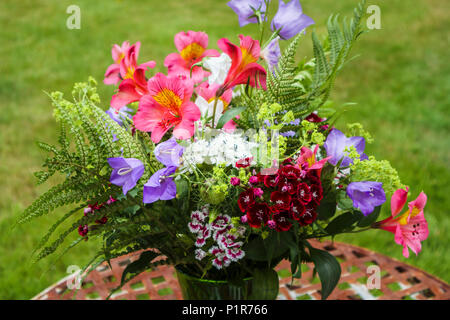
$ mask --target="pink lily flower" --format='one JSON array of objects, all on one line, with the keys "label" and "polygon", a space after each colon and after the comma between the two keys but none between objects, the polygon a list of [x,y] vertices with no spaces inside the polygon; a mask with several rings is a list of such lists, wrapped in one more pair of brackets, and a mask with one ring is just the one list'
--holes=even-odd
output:
[{"label": "pink lily flower", "polygon": [[403,256],[407,258],[409,257],[409,252],[408,247],[417,255],[421,250],[421,241],[426,240],[429,234],[428,226],[423,210],[427,201],[427,195],[422,191],[417,198],[417,199],[408,203],[408,210],[402,214],[398,215],[403,208],[406,202],[409,189],[407,186],[405,190],[402,189],[396,190],[391,199],[391,208],[392,216],[384,220],[375,223],[373,227],[385,230],[395,234],[395,242],[398,244],[403,246]]},{"label": "pink lily flower", "polygon": [[[168,69],[169,76],[184,76],[190,79],[190,72],[193,65],[199,62],[206,57],[215,57],[219,56],[219,52],[217,50],[207,49],[208,43],[208,34],[201,32],[187,31],[189,32],[181,32],[175,35],[175,40],[174,38],[175,45],[179,53],[172,53],[167,56],[164,62],[164,64]],[[197,84],[202,82],[204,78],[209,76],[209,72],[203,70],[200,66],[193,67],[192,76],[192,80]]]},{"label": "pink lily flower", "polygon": [[316,161],[316,155],[320,145],[316,145],[315,149],[313,151],[306,147],[302,147],[300,156],[297,160],[297,163],[299,167],[304,169],[305,170],[315,170],[315,169],[319,170],[319,175],[322,168],[325,164],[331,157],[327,157],[319,161]]},{"label": "pink lily flower", "polygon": [[112,84],[116,84],[125,79],[133,78],[134,72],[137,68],[154,68],[156,62],[152,61],[137,66],[137,59],[139,54],[140,46],[140,41],[130,47],[130,42],[124,41],[122,46],[114,45],[112,49],[112,57],[115,63],[108,67],[105,73],[104,83],[108,85]]},{"label": "pink lily flower", "polygon": [[260,57],[261,52],[260,45],[258,40],[254,40],[249,36],[240,35],[240,46],[236,46],[227,39],[223,38],[218,41],[218,45],[221,50],[231,58],[232,63],[224,82],[218,91],[217,96],[221,96],[225,91],[239,84],[248,84],[253,87],[260,87],[266,90],[266,70],[260,65],[257,62]]},{"label": "pink lily flower", "polygon": [[161,73],[158,73],[148,81],[148,93],[140,99],[138,111],[132,119],[137,129],[146,132],[151,132],[151,138],[154,143],[158,143],[167,131],[173,127],[173,136],[178,139],[185,140],[193,136],[194,132],[194,122],[200,119],[200,111],[196,104],[190,101],[193,91],[194,86],[193,82],[187,79],[182,79],[178,77],[168,77]]},{"label": "pink lily flower", "polygon": [[112,57],[115,63],[110,65],[107,69],[105,73],[104,83],[108,85],[117,84],[120,80],[120,63],[127,53],[130,47],[129,41],[124,41],[121,46],[114,44],[112,51]]},{"label": "pink lily flower", "polygon": [[[138,67],[134,72],[133,77],[123,80],[120,84],[117,93],[113,95],[111,101],[110,106],[116,110],[120,110],[124,106],[136,101],[139,101],[144,95],[148,93],[147,84],[147,80],[145,76],[145,69]],[[155,65],[157,64],[153,64],[152,69]]]}]

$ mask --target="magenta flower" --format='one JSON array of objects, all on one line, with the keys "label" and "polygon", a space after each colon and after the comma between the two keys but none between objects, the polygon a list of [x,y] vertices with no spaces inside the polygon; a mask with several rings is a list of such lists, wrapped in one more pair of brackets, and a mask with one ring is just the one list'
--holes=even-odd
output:
[{"label": "magenta flower", "polygon": [[168,77],[161,73],[158,73],[148,81],[148,94],[142,97],[140,101],[138,110],[136,114],[132,119],[137,129],[146,132],[151,132],[151,138],[154,143],[159,143],[162,138],[169,129],[173,128],[173,136],[178,139],[185,140],[193,136],[194,132],[194,122],[200,119],[201,114],[197,105],[190,101],[194,88],[194,83],[186,79],[181,79],[177,77]]},{"label": "magenta flower", "polygon": [[158,200],[168,200],[172,199],[176,197],[176,185],[172,178],[168,177],[176,171],[176,167],[167,167],[159,170],[153,174],[148,181],[144,186],[143,195],[143,203],[152,203]]},{"label": "magenta flower", "polygon": [[284,3],[284,1],[280,0],[279,3],[279,7],[278,11],[272,21],[271,27],[274,32],[280,29],[279,33],[280,37],[285,40],[289,39],[295,36],[307,27],[314,24],[314,20],[308,16],[303,13],[301,5],[299,0],[292,0],[288,3]]},{"label": "magenta flower", "polygon": [[208,77],[210,73],[203,70],[200,66],[192,67],[206,57],[215,57],[219,56],[219,51],[212,49],[207,49],[208,45],[208,34],[202,32],[187,31],[189,32],[181,32],[175,35],[175,45],[179,53],[172,53],[167,56],[164,62],[164,64],[168,69],[169,76],[183,76],[187,78],[191,78],[191,68],[192,70],[192,80],[197,84],[201,83],[205,77]]},{"label": "magenta flower", "polygon": [[356,150],[360,155],[360,159],[364,160],[368,159],[367,155],[363,153],[365,148],[365,139],[362,137],[352,137],[348,138],[340,131],[334,128],[329,134],[325,143],[324,146],[327,152],[327,155],[331,157],[328,161],[335,166],[342,158],[341,167],[346,167],[350,165],[354,161],[349,157],[347,155],[345,150],[352,146],[354,146]]},{"label": "magenta flower", "polygon": [[405,190],[400,189],[395,192],[391,199],[391,208],[392,216],[374,224],[373,228],[380,228],[395,234],[395,242],[398,244],[403,246],[403,254],[407,259],[409,256],[409,247],[416,255],[422,250],[421,242],[427,239],[429,234],[428,225],[423,211],[427,201],[427,195],[422,191],[417,198],[417,199],[408,203],[408,209],[403,214],[399,214],[406,203],[409,190],[407,186]]},{"label": "magenta flower", "polygon": [[255,15],[255,11],[258,10],[261,12],[262,19],[264,20],[264,16],[266,12],[266,4],[264,0],[230,0],[227,5],[238,15],[239,23],[240,27],[244,26],[251,23],[259,23]]},{"label": "magenta flower", "polygon": [[110,181],[113,185],[121,186],[123,190],[123,194],[126,195],[128,191],[135,187],[138,181],[144,173],[144,167],[143,163],[139,160],[134,158],[128,158],[119,157],[115,158],[108,158],[108,163],[113,169],[111,174]]},{"label": "magenta flower", "polygon": [[154,154],[157,160],[167,167],[180,167],[180,159],[184,151],[184,147],[180,146],[176,141],[176,139],[172,137],[172,138],[162,143],[158,144],[154,150]]},{"label": "magenta flower", "polygon": [[346,190],[347,194],[353,202],[353,207],[360,209],[362,213],[366,216],[373,212],[376,207],[382,205],[386,200],[386,196],[384,191],[382,187],[382,183],[378,182],[366,181],[361,182],[353,182],[348,185]]}]

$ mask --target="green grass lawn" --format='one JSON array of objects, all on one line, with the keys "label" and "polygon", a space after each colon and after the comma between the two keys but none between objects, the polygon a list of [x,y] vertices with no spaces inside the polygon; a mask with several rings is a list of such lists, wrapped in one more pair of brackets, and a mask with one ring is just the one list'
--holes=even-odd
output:
[{"label": "green grass lawn", "polygon": [[[164,71],[162,63],[165,56],[174,51],[173,36],[181,30],[203,30],[209,33],[212,48],[220,37],[228,37],[236,43],[239,32],[255,36],[256,27],[250,26],[240,29],[235,15],[225,4],[226,0],[168,0],[164,1],[112,0],[95,1],[81,0],[1,0],[0,5],[0,276],[0,299],[28,299],[64,276],[69,265],[81,265],[87,262],[96,247],[90,240],[55,262],[51,258],[33,265],[30,257],[33,249],[49,227],[63,211],[41,218],[12,230],[15,219],[48,185],[36,186],[33,172],[38,170],[45,156],[35,145],[36,141],[56,142],[57,130],[49,101],[43,91],[57,90],[70,93],[73,82],[85,81],[90,74],[99,81],[99,90],[105,110],[114,89],[101,83],[105,69],[111,62],[110,50],[112,45],[126,40],[142,42],[140,61],[157,60],[159,71]],[[348,65],[338,79],[332,98],[339,105],[349,101],[359,103],[343,116],[338,126],[348,122],[360,122],[375,136],[375,142],[367,147],[367,153],[389,160],[398,170],[404,184],[409,185],[414,199],[422,189],[429,198],[425,213],[430,227],[429,239],[423,243],[423,250],[418,257],[402,258],[402,248],[394,243],[393,235],[383,231],[372,231],[361,234],[339,236],[336,240],[349,242],[369,248],[417,266],[450,282],[450,256],[448,251],[450,220],[448,216],[450,171],[449,109],[450,75],[448,47],[450,2],[442,0],[417,0],[413,2],[401,0],[368,1],[381,7],[382,29],[372,31],[363,37],[352,53],[361,55]],[[318,32],[324,33],[326,18],[333,12],[349,15],[357,0],[302,0],[302,5],[305,12],[316,20]],[[66,9],[71,3],[81,6],[81,30],[66,29]],[[310,30],[303,42],[299,57],[311,56]],[[388,216],[387,210],[381,214]]]}]

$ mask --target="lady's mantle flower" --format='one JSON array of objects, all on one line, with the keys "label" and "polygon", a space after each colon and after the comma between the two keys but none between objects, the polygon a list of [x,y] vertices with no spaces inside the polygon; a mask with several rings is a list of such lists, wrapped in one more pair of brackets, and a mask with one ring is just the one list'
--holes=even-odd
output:
[{"label": "lady's mantle flower", "polygon": [[113,185],[121,186],[123,190],[123,194],[126,195],[128,191],[135,187],[138,181],[144,173],[144,167],[143,163],[139,160],[134,158],[128,158],[119,157],[115,158],[108,158],[108,163],[113,169],[111,174],[110,181]]},{"label": "lady's mantle flower", "polygon": [[382,183],[378,182],[366,181],[361,182],[353,182],[349,184],[346,191],[348,196],[352,199],[354,207],[360,209],[362,213],[366,216],[373,212],[376,207],[382,205],[386,200],[386,196],[384,191],[382,187]]},{"label": "lady's mantle flower", "polygon": [[364,160],[369,158],[364,154],[365,144],[365,139],[362,137],[352,137],[348,138],[340,131],[334,128],[329,134],[325,142],[324,147],[327,153],[327,155],[331,157],[328,161],[335,166],[342,158],[341,167],[346,167],[350,165],[354,161],[347,155],[346,149],[350,148],[351,146],[355,147],[356,151],[360,156],[360,160]]},{"label": "lady's mantle flower", "polygon": [[301,5],[299,0],[292,0],[288,3],[283,2],[285,1],[279,0],[279,7],[278,11],[272,21],[272,31],[280,30],[279,33],[280,37],[285,40],[289,39],[293,37],[299,33],[307,27],[314,24],[314,20],[308,16],[303,13]]},{"label": "lady's mantle flower", "polygon": [[264,21],[264,16],[266,12],[266,4],[265,0],[232,0],[228,2],[228,5],[238,16],[240,28],[244,26],[251,23],[259,23],[255,15],[255,11],[257,10],[261,13],[261,17]]},{"label": "lady's mantle flower", "polygon": [[152,203],[158,200],[168,200],[172,199],[176,197],[176,185],[172,178],[168,177],[176,171],[176,167],[167,167],[159,170],[153,174],[148,181],[144,186],[143,195],[143,203]]},{"label": "lady's mantle flower", "polygon": [[399,215],[407,201],[408,187],[405,189],[398,189],[393,195],[391,199],[391,208],[392,216],[373,225],[374,228],[380,228],[395,234],[395,242],[398,244],[403,246],[403,254],[407,259],[409,256],[408,246],[416,255],[421,251],[421,241],[426,240],[429,234],[428,225],[423,210],[427,201],[427,195],[423,192],[420,193],[416,200],[409,202],[408,209],[405,213]]}]

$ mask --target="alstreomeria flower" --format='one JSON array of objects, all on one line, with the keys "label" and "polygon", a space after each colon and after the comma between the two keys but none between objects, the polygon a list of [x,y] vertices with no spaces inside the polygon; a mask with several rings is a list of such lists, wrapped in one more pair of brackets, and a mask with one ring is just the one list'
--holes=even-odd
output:
[{"label": "alstreomeria flower", "polygon": [[403,254],[407,259],[409,256],[408,246],[416,255],[421,251],[421,241],[426,240],[429,234],[428,226],[423,210],[426,204],[427,198],[426,194],[422,191],[417,198],[417,199],[408,203],[408,210],[402,214],[398,215],[403,208],[407,200],[408,190],[408,186],[407,188],[396,190],[391,199],[391,208],[392,216],[384,220],[377,222],[372,226],[375,228],[380,228],[395,234],[395,242],[398,244],[403,246]]}]

